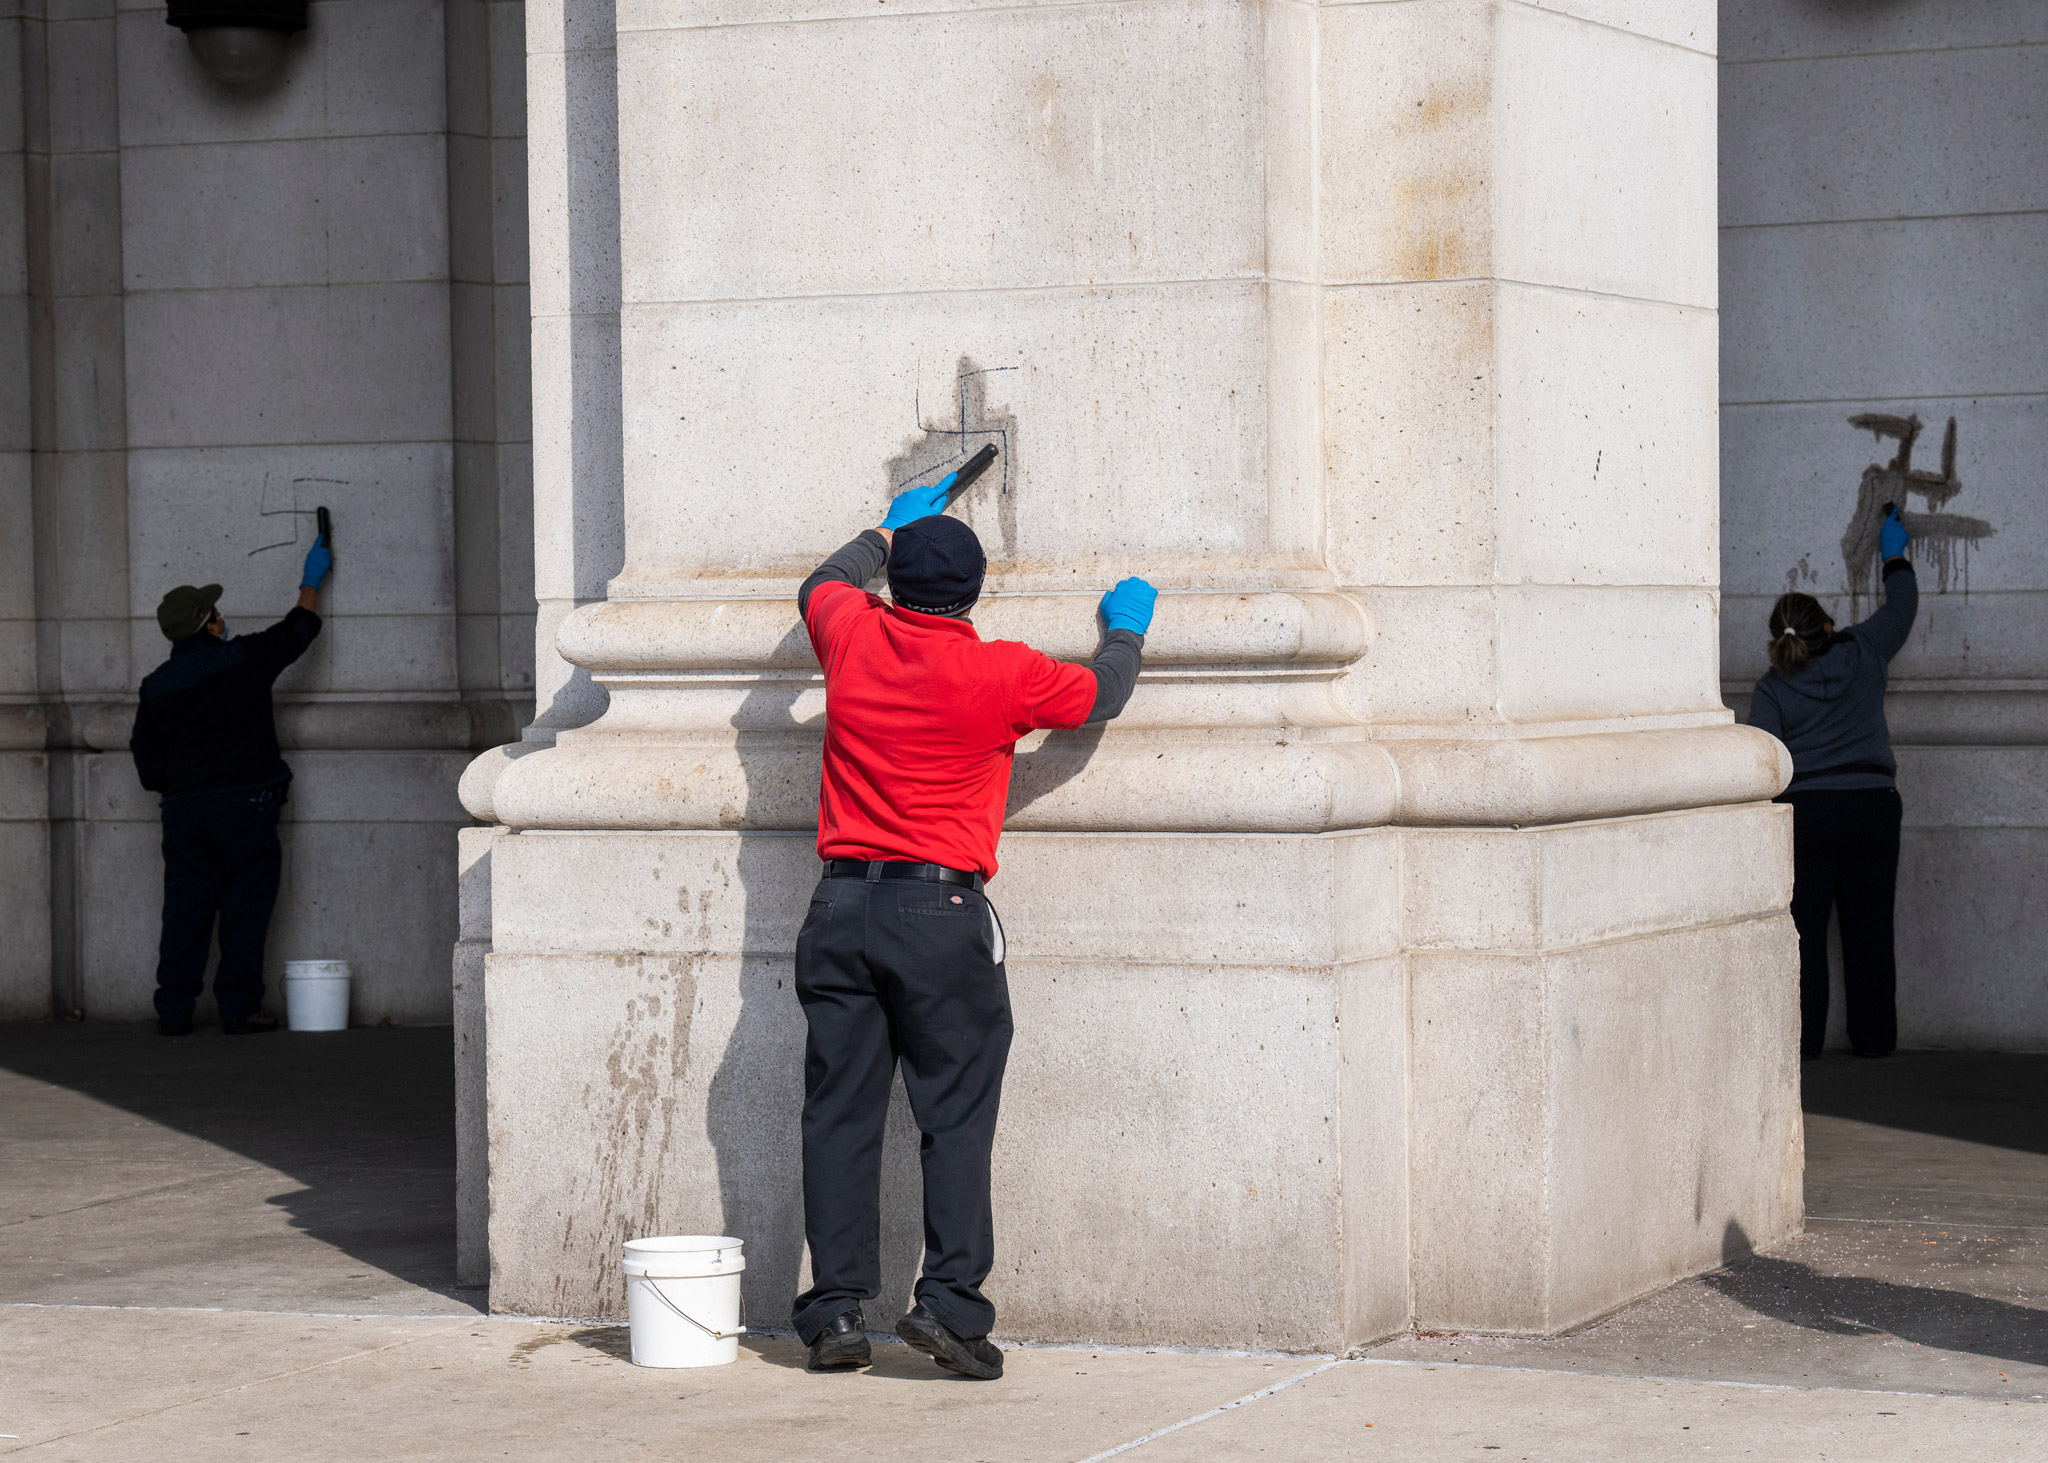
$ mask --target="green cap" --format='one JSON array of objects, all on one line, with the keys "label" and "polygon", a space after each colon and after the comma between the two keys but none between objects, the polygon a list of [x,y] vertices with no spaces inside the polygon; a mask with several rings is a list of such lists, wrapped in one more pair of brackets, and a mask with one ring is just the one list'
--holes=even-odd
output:
[{"label": "green cap", "polygon": [[181,585],[168,592],[157,607],[157,619],[162,633],[173,642],[180,641],[200,632],[213,617],[216,604],[223,591],[221,584],[202,586]]}]

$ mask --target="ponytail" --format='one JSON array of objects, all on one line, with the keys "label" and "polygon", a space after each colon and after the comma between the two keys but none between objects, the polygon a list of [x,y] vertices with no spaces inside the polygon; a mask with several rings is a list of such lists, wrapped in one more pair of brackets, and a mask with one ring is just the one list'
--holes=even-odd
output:
[{"label": "ponytail", "polygon": [[1826,611],[1813,596],[1797,592],[1789,592],[1779,597],[1771,613],[1769,654],[1770,662],[1781,676],[1791,676],[1805,668],[1819,652],[1826,639],[1829,621]]}]

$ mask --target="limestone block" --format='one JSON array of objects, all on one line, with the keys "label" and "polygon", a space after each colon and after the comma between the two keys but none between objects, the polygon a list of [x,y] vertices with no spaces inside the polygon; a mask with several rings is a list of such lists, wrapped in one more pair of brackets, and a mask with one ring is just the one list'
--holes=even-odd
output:
[{"label": "limestone block", "polygon": [[[1946,43],[1941,49],[1882,56],[1837,54],[1815,60],[1730,68],[1722,77],[1726,125],[1722,152],[1724,224],[1735,225],[2002,212],[2048,206],[2048,191],[2026,141],[2034,130],[2034,103],[2048,85],[2048,62],[2037,45],[1958,49]],[[1870,107],[1852,103],[1875,92],[1904,98],[1939,99],[1937,104]],[[1905,158],[1940,158],[1942,167],[1898,167]]]},{"label": "limestone block", "polygon": [[[1928,425],[1915,451],[1915,465],[1938,469],[1941,432],[1946,415],[1958,418],[1958,472],[1964,485],[1947,510],[1988,520],[1997,532],[1955,563],[1951,590],[2033,590],[2044,586],[2037,555],[2025,551],[2038,530],[2027,497],[2028,466],[2036,443],[2048,438],[2048,404],[2040,396],[1966,398],[1935,405],[1909,397],[1852,403],[1764,403],[1729,407],[1723,413],[1722,466],[1724,512],[1723,585],[1728,594],[1775,595],[1789,588],[1813,593],[1830,603],[1846,599],[1846,574],[1838,545],[1857,503],[1858,484],[1866,464],[1888,461],[1896,445],[1853,430],[1845,419],[1854,411],[1921,415]],[[1938,588],[1937,573],[1922,544],[1918,553],[1924,593]]]},{"label": "limestone block", "polygon": [[[815,670],[817,661],[791,599],[606,600],[580,608],[565,621],[557,636],[559,649],[575,663],[604,671],[672,672],[729,669]],[[1335,593],[1166,593],[1144,645],[1146,667],[1244,665],[1268,666],[1347,665],[1366,651],[1370,630],[1355,601]],[[1099,595],[1087,591],[1077,595],[990,594],[975,606],[971,619],[981,639],[1023,641],[1060,660],[1086,663],[1100,647],[1102,630],[1094,614]],[[633,684],[619,677],[621,690]]]},{"label": "limestone block", "polygon": [[1356,591],[1377,629],[1371,649],[1342,682],[1342,695],[1362,719],[1388,727],[1450,723],[1591,721],[1634,716],[1704,715],[1718,709],[1714,676],[1719,647],[1713,594],[1706,589],[1522,586],[1491,589],[1376,589]]},{"label": "limestone block", "polygon": [[[530,55],[586,50],[610,50],[614,44],[615,6],[612,0],[530,0],[523,6],[527,49]],[[749,20],[761,18],[758,10],[750,9],[736,18]]]},{"label": "limestone block", "polygon": [[[260,288],[142,293],[125,299],[130,440],[136,447],[207,446],[285,441],[310,443],[446,441],[450,434],[448,286],[437,281],[300,288]],[[212,361],[214,368],[197,376],[182,366],[195,357]],[[347,0],[374,7],[378,0]]]},{"label": "limestone block", "polygon": [[1906,826],[1925,828],[1989,827],[2018,828],[2048,828],[2048,745],[1998,747],[1897,747],[1898,779]]},{"label": "limestone block", "polygon": [[485,1044],[485,961],[490,949],[488,940],[463,939],[454,946],[451,989],[455,1049],[456,1161],[456,1284],[469,1288],[489,1285],[489,1144]]},{"label": "limestone block", "polygon": [[1711,584],[1717,557],[1714,460],[1717,335],[1713,312],[1548,290],[1462,282],[1331,292],[1326,305],[1332,511],[1332,566],[1342,583],[1377,585],[1514,583]]},{"label": "limestone block", "polygon": [[[1394,953],[1399,917],[1392,903],[1394,834],[1381,831],[1318,837],[1011,833],[1003,841],[1004,871],[988,886],[1017,959],[1102,961],[1141,950],[1160,961],[1340,964]],[[633,834],[536,832],[497,838],[491,855],[492,939],[499,952],[696,954],[731,949],[788,956],[820,871],[813,836],[801,833],[672,832]],[[1145,898],[1105,901],[1092,896],[1142,865],[1171,873]],[[604,905],[587,898],[591,877],[613,892]]]},{"label": "limestone block", "polygon": [[[0,298],[18,298],[27,294],[27,232],[23,215],[17,212],[0,230]],[[8,190],[5,196],[15,198],[26,197],[26,166],[17,141],[14,151],[0,152],[0,186]],[[17,316],[8,320],[7,347],[10,358],[27,348],[27,335],[16,332],[21,319]],[[4,43],[0,43],[0,64],[19,64],[18,57],[8,56]],[[13,410],[17,412],[24,410],[27,403],[16,403]]]},{"label": "limestone block", "polygon": [[[50,834],[48,822],[30,819],[0,818],[0,863],[8,872],[0,884],[0,921],[10,933],[4,949],[0,949],[0,1021],[42,1020],[51,1014],[52,1003]],[[38,764],[44,759],[33,754],[0,754],[0,769],[31,756]]]},{"label": "limestone block", "polygon": [[148,821],[87,821],[79,831],[77,885],[82,911],[76,930],[78,981],[71,1001],[92,1019],[141,1020],[152,1016],[163,891],[160,827],[153,815]]},{"label": "limestone block", "polygon": [[11,933],[0,955],[0,1020],[40,1020],[51,1013],[51,856],[48,789],[50,773],[48,756],[40,750],[0,751],[0,867],[8,871],[0,883],[0,925]]},{"label": "limestone block", "polygon": [[415,280],[443,276],[449,271],[448,164],[444,139],[431,133],[129,148],[122,156],[120,186],[127,209],[120,259],[129,289],[185,289]]},{"label": "limestone block", "polygon": [[[408,823],[438,829],[469,822],[454,793],[469,756],[466,752],[308,751],[295,752],[289,759],[295,775],[286,818],[299,823]],[[453,858],[452,843],[442,857]]]},{"label": "limestone block", "polygon": [[[1347,1059],[1399,1084],[1399,962],[1333,977],[1301,968],[1084,967],[1013,960],[1009,970],[1018,1028],[996,1148],[999,1268],[990,1283],[1001,1335],[1136,1340],[1171,1335],[1217,1344],[1342,1345],[1350,1294],[1372,1297],[1356,1328],[1390,1329],[1406,1295],[1397,1257],[1372,1248],[1343,1258],[1331,1240],[1343,1220],[1340,1087]],[[674,1230],[735,1233],[748,1241],[747,1301],[756,1324],[777,1324],[803,1281],[798,1127],[803,1023],[785,960],[698,956],[496,955],[489,956],[493,1308],[527,1313],[616,1316],[623,1307],[616,1252],[625,1237]],[[915,1183],[898,1180],[887,1195],[888,1292],[873,1308],[877,1321],[902,1302],[916,1266]],[[1400,1161],[1384,1149],[1358,1179],[1360,1208],[1397,1214],[1404,1203]],[[911,1149],[898,1127],[890,1167],[900,1174]]]},{"label": "limestone block", "polygon": [[[12,622],[33,621],[36,613],[33,536],[27,533],[13,532],[0,541],[0,618]],[[0,449],[0,513],[9,524],[33,523],[33,478],[29,452]],[[7,690],[33,690],[33,682],[5,681]]]},{"label": "limestone block", "polygon": [[1680,1275],[1722,1263],[1721,1236],[1732,1219],[1760,1245],[1797,1233],[1801,1223],[1796,986],[1789,914],[1539,955],[1479,950],[1410,955],[1414,1129],[1411,1142],[1416,1324],[1431,1328],[1550,1333],[1584,1322]]},{"label": "limestone block", "polygon": [[120,290],[121,252],[113,246],[107,221],[120,216],[122,205],[119,159],[113,153],[71,153],[52,156],[47,163],[49,222],[50,233],[61,242],[47,253],[50,288],[59,296],[116,294]]},{"label": "limestone block", "polygon": [[1697,121],[1714,107],[1715,68],[1712,55],[1536,8],[1471,1],[1421,5],[1336,7],[1320,19],[1324,277],[1334,282],[1503,278],[1711,308],[1714,303],[1714,135]]},{"label": "limestone block", "polygon": [[1718,7],[1714,0],[1525,0],[1532,7],[1651,37],[1711,56],[1716,51]]},{"label": "limestone block", "polygon": [[1771,0],[1725,0],[1722,51],[1725,62],[1747,62],[1791,57],[1896,52],[2048,41],[2048,16],[2028,0],[1983,0],[1961,5],[1924,5],[1879,9],[1827,6],[1786,7]]},{"label": "limestone block", "polygon": [[[2018,215],[1736,230],[1724,235],[1722,311],[1727,337],[1751,343],[1725,360],[1723,398],[1732,402],[1805,401],[1824,382],[1830,394],[1845,400],[2035,393],[2048,375],[2048,342],[2022,324],[2048,308],[2048,214]],[[1891,303],[1880,313],[1862,307],[1872,295]],[[1945,281],[1938,291],[1926,288],[1929,279]]]},{"label": "limestone block", "polygon": [[1896,915],[1900,1046],[1978,1050],[2048,1050],[2048,983],[2041,953],[2048,945],[2040,898],[2040,871],[2048,857],[2048,828],[2033,826],[1909,826],[1903,832]]},{"label": "limestone block", "polygon": [[[129,452],[131,582],[128,609],[155,635],[154,610],[162,593],[176,583],[221,582],[225,589],[222,607],[236,633],[280,619],[295,600],[305,553],[316,536],[316,507],[330,506],[335,524],[335,566],[322,592],[322,618],[444,613],[454,606],[451,449],[443,442],[153,449]],[[341,636],[342,625],[328,624],[322,638]]]},{"label": "limestone block", "polygon": [[[529,243],[535,315],[602,314],[619,309],[619,218],[616,62],[608,32],[598,48],[564,51],[536,46],[528,61],[528,108],[532,124],[527,143]],[[569,10],[595,12],[599,6],[578,3]],[[528,6],[529,28],[538,23],[535,7]]]},{"label": "limestone block", "polygon": [[1507,583],[1713,586],[1718,572],[1717,380],[1718,322],[1712,308],[1698,309],[1503,286],[1498,295],[1497,347],[1497,575]]},{"label": "limestone block", "polygon": [[[620,165],[625,298],[638,302],[940,288],[988,288],[1254,277],[1262,267],[1260,8],[1225,0],[1172,0],[1147,6],[1043,7],[776,26],[621,31],[619,42]],[[874,79],[917,76],[914,100]],[[803,212],[806,228],[788,228],[792,210]]]},{"label": "limestone block", "polygon": [[117,364],[124,360],[124,302],[117,296],[60,297],[49,301],[52,337],[51,390],[53,440],[74,451],[115,450],[127,445],[122,388]]},{"label": "limestone block", "polygon": [[445,823],[374,821],[334,822],[293,819],[284,825],[285,874],[267,948],[265,974],[273,1002],[281,1002],[282,963],[295,959],[345,959],[351,963],[351,1024],[445,1025],[451,1020],[452,1006],[447,959],[457,931],[452,828]]},{"label": "limestone block", "polygon": [[121,143],[125,147],[181,142],[268,141],[290,138],[438,132],[445,124],[445,56],[442,40],[442,7],[427,0],[314,0],[309,23],[259,108],[210,79],[193,61],[182,33],[164,24],[160,10],[127,9],[118,17]]},{"label": "limestone block", "polygon": [[1490,581],[1498,552],[1495,522],[1496,288],[1481,280],[1418,287],[1328,291],[1325,296],[1324,398],[1329,507],[1329,564],[1338,582],[1349,585],[1468,585]]},{"label": "limestone block", "polygon": [[[535,405],[533,452],[533,508],[536,531],[535,592],[542,601],[601,599],[609,580],[620,571],[624,554],[619,383],[620,327],[615,315],[535,316],[531,336]],[[553,657],[552,638],[541,644],[544,657]]]},{"label": "limestone block", "polygon": [[[955,511],[983,536],[994,589],[1069,589],[1078,573],[1100,587],[1141,566],[1168,582],[1272,584],[1266,457],[1266,290],[1258,285],[1221,282],[1139,288],[909,295],[636,307],[625,318],[624,365],[628,559],[614,595],[651,598],[703,592],[703,574],[800,576],[862,527],[879,521],[893,492],[955,464],[985,441],[1004,446],[1003,476],[984,479]],[[809,490],[801,480],[776,486],[776,512],[757,511],[769,463],[827,475],[831,490]],[[1171,341],[1203,339],[1202,352],[1177,352]],[[866,464],[849,481],[843,464]]]},{"label": "limestone block", "polygon": [[47,103],[48,148],[52,153],[111,152],[116,145],[116,28],[111,14],[67,18],[67,23],[39,26],[43,65],[46,69],[42,95]]},{"label": "limestone block", "polygon": [[1576,947],[1670,930],[1732,922],[1777,913],[1791,898],[1790,808],[1761,802],[1514,831],[1415,828],[1401,831],[1403,941],[1410,950],[1536,951]]},{"label": "limestone block", "polygon": [[[56,549],[71,572],[60,577],[51,601],[45,601],[44,615],[62,619],[67,632],[73,622],[120,614],[127,609],[125,586],[129,546],[117,528],[126,518],[128,489],[122,453],[118,451],[67,451],[37,454],[31,471],[46,512],[55,518],[55,535],[49,534],[50,517],[45,517],[40,547],[46,554]],[[83,687],[68,679],[63,683],[74,692],[104,683],[93,679]]]},{"label": "limestone block", "polygon": [[[711,26],[749,22],[836,20],[872,14],[860,0],[758,0],[622,0],[617,9],[619,31]],[[932,11],[970,13],[996,9],[1053,8],[1064,0],[959,0],[905,0],[900,9],[904,15],[918,15]]]}]

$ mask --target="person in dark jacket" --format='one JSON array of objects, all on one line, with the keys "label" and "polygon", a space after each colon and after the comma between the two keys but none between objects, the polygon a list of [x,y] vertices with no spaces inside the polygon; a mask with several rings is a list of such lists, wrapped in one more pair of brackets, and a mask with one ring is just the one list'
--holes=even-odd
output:
[{"label": "person in dark jacket", "polygon": [[1772,668],[1756,684],[1747,723],[1784,741],[1794,759],[1793,781],[1777,800],[1794,808],[1795,883],[1791,908],[1800,944],[1801,1054],[1809,1059],[1821,1055],[1829,1002],[1827,931],[1831,911],[1839,912],[1848,1035],[1856,1056],[1888,1056],[1896,1046],[1894,901],[1902,810],[1883,706],[1889,662],[1906,643],[1917,609],[1917,579],[1905,553],[1909,537],[1895,509],[1881,526],[1884,602],[1869,618],[1841,633],[1816,599],[1800,592],[1781,595],[1770,618]]},{"label": "person in dark jacket", "polygon": [[262,1011],[264,946],[282,869],[277,826],[292,774],[279,752],[270,693],[279,674],[301,656],[321,630],[316,597],[333,559],[323,534],[307,555],[297,604],[282,621],[254,634],[230,638],[216,607],[222,586],[179,586],[165,595],[157,610],[159,627],[172,644],[170,659],[143,679],[130,748],[143,788],[160,793],[165,882],[155,1006],[161,1034],[189,1035],[217,919],[220,954],[213,989],[224,1034],[249,1034],[276,1030],[277,1018]]}]

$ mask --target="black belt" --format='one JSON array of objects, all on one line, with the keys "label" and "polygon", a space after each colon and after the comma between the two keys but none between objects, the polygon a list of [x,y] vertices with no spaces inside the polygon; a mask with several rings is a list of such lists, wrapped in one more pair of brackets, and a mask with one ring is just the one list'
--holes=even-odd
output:
[{"label": "black belt", "polygon": [[1792,790],[1802,782],[1821,777],[1850,774],[1883,776],[1889,778],[1895,778],[1895,768],[1880,762],[1871,761],[1845,764],[1795,774],[1787,789]]},{"label": "black belt", "polygon": [[825,860],[824,878],[863,878],[870,882],[881,880],[914,880],[962,886],[978,890],[983,886],[982,876],[977,872],[965,871],[931,863],[840,859]]}]

